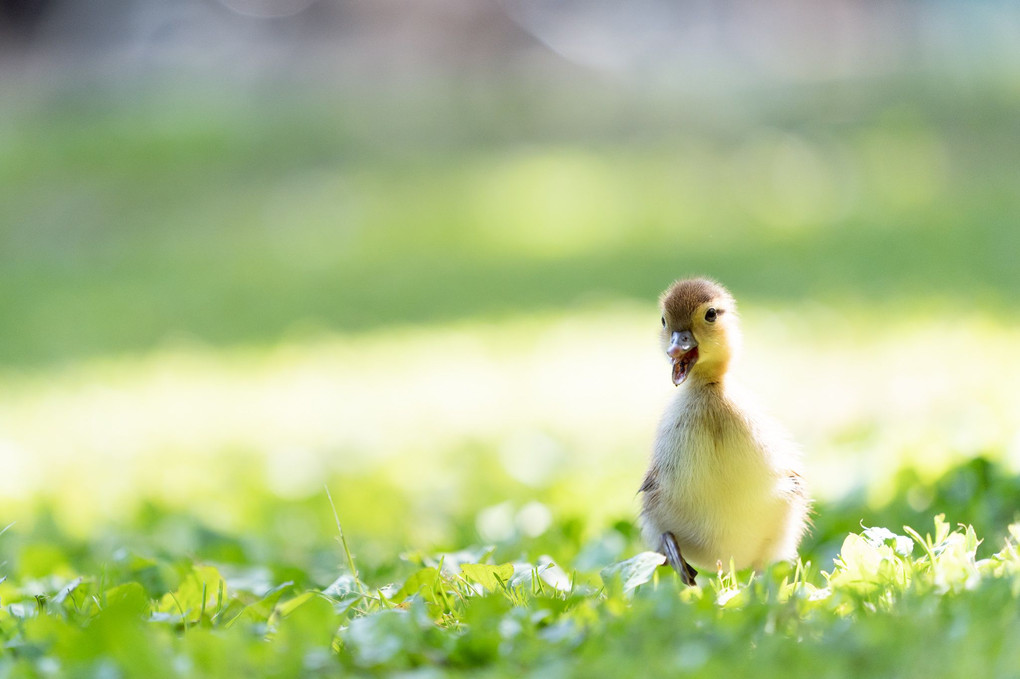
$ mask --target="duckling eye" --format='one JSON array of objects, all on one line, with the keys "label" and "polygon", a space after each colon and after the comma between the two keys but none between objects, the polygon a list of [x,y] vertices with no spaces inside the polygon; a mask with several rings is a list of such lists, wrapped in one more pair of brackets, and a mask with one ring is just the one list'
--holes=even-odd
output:
[{"label": "duckling eye", "polygon": [[662,327],[665,328],[666,326],[666,321],[664,317],[664,315],[661,319]]},{"label": "duckling eye", "polygon": [[705,316],[705,320],[710,323],[714,323],[716,321],[718,314],[717,310],[713,307],[714,308],[709,308],[706,312]]}]

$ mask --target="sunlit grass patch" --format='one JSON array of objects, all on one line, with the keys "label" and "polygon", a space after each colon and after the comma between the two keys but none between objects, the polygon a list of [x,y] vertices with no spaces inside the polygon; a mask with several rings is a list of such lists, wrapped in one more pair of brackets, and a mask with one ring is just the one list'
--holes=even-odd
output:
[{"label": "sunlit grass patch", "polygon": [[[63,519],[84,528],[150,498],[180,506],[205,507],[229,525],[242,525],[249,510],[240,499],[248,482],[263,484],[280,497],[306,497],[335,475],[381,477],[412,506],[421,500],[465,507],[481,492],[496,491],[490,503],[534,494],[557,510],[610,519],[634,513],[634,496],[659,414],[672,391],[656,342],[654,311],[617,305],[576,312],[428,328],[402,327],[356,336],[323,335],[266,348],[219,350],[192,345],[8,379],[0,403],[0,451],[6,468],[0,484],[7,506],[42,493]],[[772,310],[748,308],[742,374],[761,400],[802,442],[815,494],[828,500],[862,487],[873,502],[885,502],[894,488],[890,475],[907,464],[929,481],[954,461],[980,453],[1016,461],[1018,432],[1011,414],[1020,409],[1012,384],[1020,379],[1020,364],[1013,358],[1016,330],[972,315],[949,327],[926,315],[889,319],[887,311],[796,307]],[[965,362],[947,360],[947,347],[973,357]],[[367,506],[354,521],[373,516]]]}]

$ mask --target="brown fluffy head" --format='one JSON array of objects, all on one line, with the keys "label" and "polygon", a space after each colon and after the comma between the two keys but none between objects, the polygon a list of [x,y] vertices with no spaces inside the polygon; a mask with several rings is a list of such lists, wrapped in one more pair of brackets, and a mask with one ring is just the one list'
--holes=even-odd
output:
[{"label": "brown fluffy head", "polygon": [[736,304],[731,295],[723,286],[707,278],[694,278],[675,281],[660,297],[660,306],[668,320],[683,326],[676,329],[690,329],[689,323],[697,311],[703,306],[717,301],[716,306],[717,310],[735,311]]},{"label": "brown fluffy head", "polygon": [[[694,278],[675,281],[660,297],[660,306],[662,313],[662,325],[661,338],[664,350],[668,349],[672,336],[677,332],[690,332],[698,344],[695,350],[682,358],[690,363],[690,376],[705,382],[717,382],[722,379],[731,360],[738,350],[740,339],[735,300],[724,286],[705,278]],[[679,375],[678,361],[674,360],[674,383],[678,384],[686,379],[686,365],[683,376]]]}]

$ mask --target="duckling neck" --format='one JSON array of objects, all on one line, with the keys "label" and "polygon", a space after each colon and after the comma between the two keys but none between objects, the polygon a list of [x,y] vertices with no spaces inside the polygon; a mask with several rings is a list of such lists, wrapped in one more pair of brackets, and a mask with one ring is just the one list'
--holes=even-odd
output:
[{"label": "duckling neck", "polygon": [[693,371],[688,381],[691,386],[697,388],[701,387],[708,388],[721,388],[724,383],[728,365],[727,363],[721,362],[703,366],[703,370],[697,370]]}]

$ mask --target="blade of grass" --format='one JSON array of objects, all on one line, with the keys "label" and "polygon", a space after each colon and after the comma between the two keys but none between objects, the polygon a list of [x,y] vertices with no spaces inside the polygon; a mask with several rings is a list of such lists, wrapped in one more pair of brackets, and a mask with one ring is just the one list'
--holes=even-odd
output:
[{"label": "blade of grass", "polygon": [[929,562],[933,567],[935,564],[935,556],[932,547],[928,542],[928,540],[921,537],[918,532],[909,526],[903,526],[904,530],[914,541],[918,543],[928,556]]},{"label": "blade of grass", "polygon": [[347,559],[348,565],[357,585],[361,595],[365,596],[366,592],[363,584],[361,581],[356,568],[353,557],[345,537],[340,520],[330,493],[328,486],[324,486],[327,497],[333,512],[341,543]]},{"label": "blade of grass", "polygon": [[181,616],[183,626],[183,630],[186,636],[188,630],[188,623],[186,614],[184,610],[176,596],[173,592],[168,592],[171,598],[175,604]]}]

